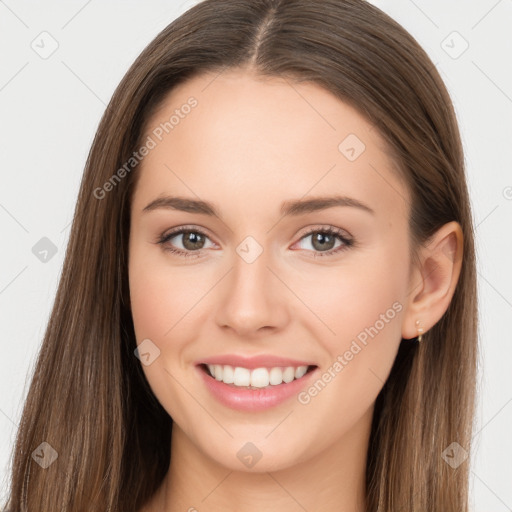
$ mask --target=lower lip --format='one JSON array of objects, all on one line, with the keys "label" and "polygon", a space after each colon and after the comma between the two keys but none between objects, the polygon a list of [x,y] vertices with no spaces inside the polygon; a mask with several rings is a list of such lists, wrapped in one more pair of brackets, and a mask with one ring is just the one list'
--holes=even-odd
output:
[{"label": "lower lip", "polygon": [[302,377],[291,382],[274,385],[259,389],[247,389],[226,384],[213,378],[204,370],[202,366],[197,366],[204,382],[214,397],[220,402],[226,406],[234,409],[246,411],[261,411],[279,405],[300,392],[309,382],[318,369],[317,367],[307,373]]}]

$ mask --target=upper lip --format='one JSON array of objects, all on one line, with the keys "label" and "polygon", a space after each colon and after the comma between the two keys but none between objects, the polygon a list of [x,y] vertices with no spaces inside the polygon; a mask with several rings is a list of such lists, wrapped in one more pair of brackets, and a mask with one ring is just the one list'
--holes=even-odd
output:
[{"label": "upper lip", "polygon": [[230,365],[234,367],[241,367],[249,369],[262,368],[284,367],[315,366],[309,362],[266,354],[250,357],[233,354],[227,354],[225,355],[218,355],[206,358],[201,360],[196,363],[198,365],[202,364],[213,365]]}]

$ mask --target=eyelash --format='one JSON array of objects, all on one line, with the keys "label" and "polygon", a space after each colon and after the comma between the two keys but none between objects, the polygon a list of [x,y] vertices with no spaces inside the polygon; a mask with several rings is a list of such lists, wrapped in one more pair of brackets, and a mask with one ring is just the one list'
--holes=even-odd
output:
[{"label": "eyelash", "polygon": [[[351,247],[355,246],[355,241],[344,236],[344,232],[340,229],[331,226],[327,228],[313,228],[306,232],[300,239],[301,240],[314,233],[320,233],[330,235],[334,235],[344,243],[337,248],[326,251],[313,251],[313,258],[333,256]],[[200,229],[193,227],[188,227],[184,226],[169,233],[161,235],[158,239],[156,243],[162,245],[164,250],[185,257],[199,257],[201,250],[193,251],[183,251],[183,250],[170,247],[165,247],[164,244],[178,235],[186,233],[195,233],[200,234],[205,237],[209,238],[207,234]]]}]

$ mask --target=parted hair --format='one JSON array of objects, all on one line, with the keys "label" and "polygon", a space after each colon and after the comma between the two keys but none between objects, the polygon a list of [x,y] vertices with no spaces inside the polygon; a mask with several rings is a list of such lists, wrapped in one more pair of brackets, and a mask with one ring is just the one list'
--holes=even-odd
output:
[{"label": "parted hair", "polygon": [[[421,344],[403,339],[390,374],[375,403],[366,470],[367,512],[468,512],[469,459],[454,469],[440,455],[454,441],[469,452],[474,416],[477,356],[477,304],[474,236],[461,139],[452,102],[438,71],[423,49],[405,29],[378,8],[362,0],[204,0],[171,22],[144,50],[120,81],[100,122],[84,170],[56,296],[28,390],[12,454],[8,506],[10,512],[135,512],[153,496],[169,468],[172,420],[151,391],[134,351],[136,343],[129,301],[127,258],[131,200],[138,171],[137,166],[100,200],[94,193],[126,162],[138,147],[149,119],[173,87],[198,74],[244,67],[261,75],[318,84],[352,106],[380,132],[411,197],[409,222],[412,257],[445,222],[458,221],[463,231],[463,262],[454,296],[445,314],[423,337]],[[58,459],[44,470],[30,455],[44,440],[58,452]]]}]

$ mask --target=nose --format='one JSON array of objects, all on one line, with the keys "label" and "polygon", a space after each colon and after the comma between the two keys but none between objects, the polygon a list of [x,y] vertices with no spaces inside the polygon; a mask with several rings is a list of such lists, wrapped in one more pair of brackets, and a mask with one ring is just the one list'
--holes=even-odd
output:
[{"label": "nose", "polygon": [[216,322],[221,329],[234,331],[239,337],[250,338],[261,336],[267,336],[273,332],[283,330],[289,321],[289,308],[287,304],[291,299],[288,291],[282,281],[278,278],[266,250],[253,261],[248,262],[236,252],[233,256],[232,269],[222,281],[217,303]]}]

